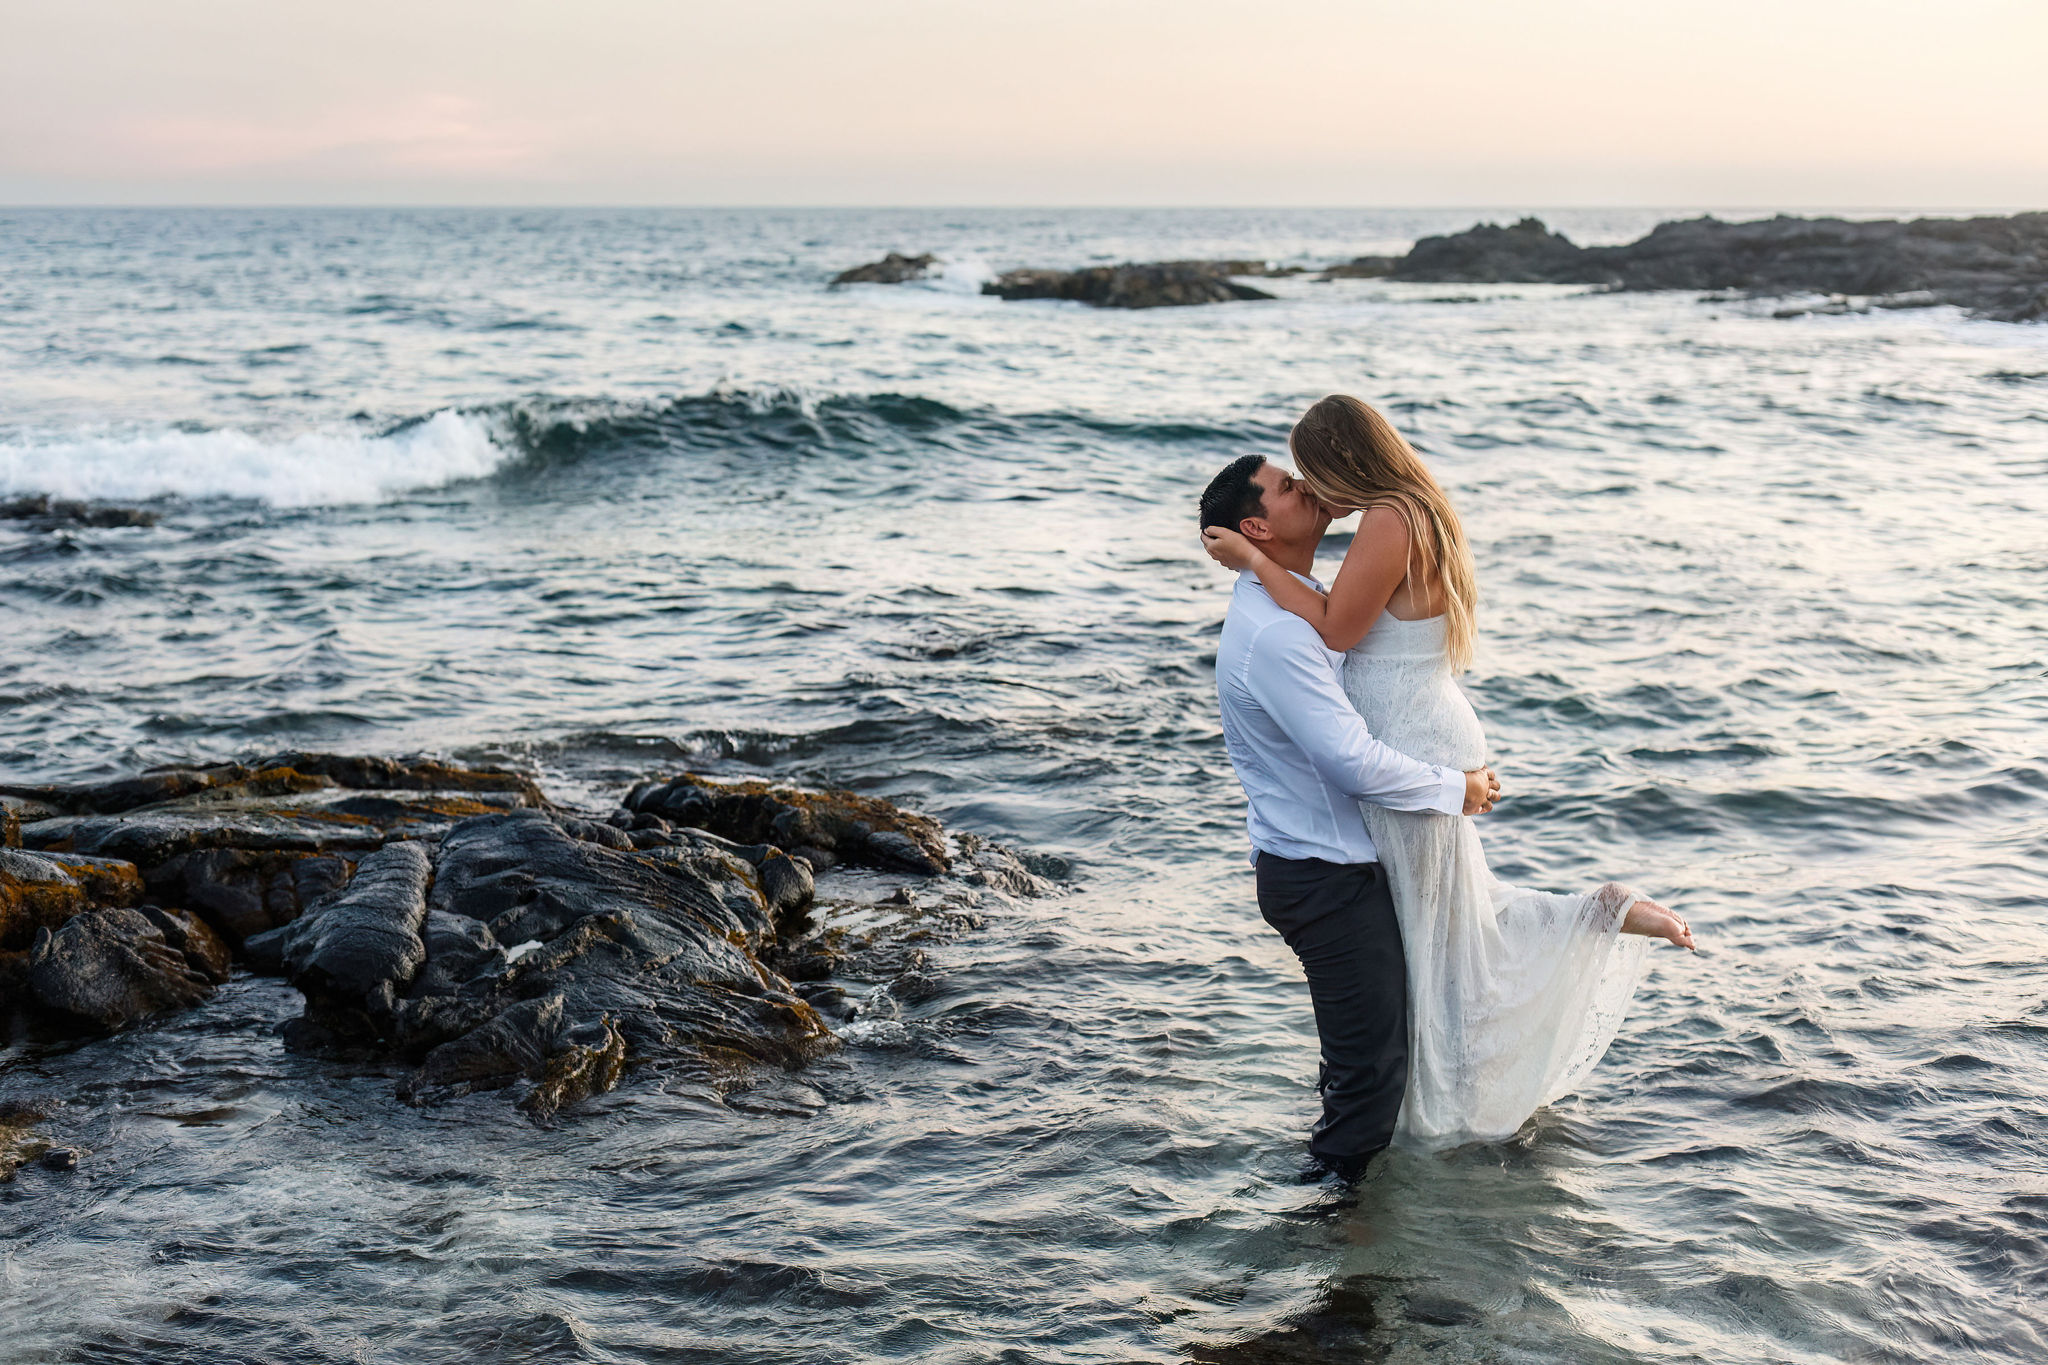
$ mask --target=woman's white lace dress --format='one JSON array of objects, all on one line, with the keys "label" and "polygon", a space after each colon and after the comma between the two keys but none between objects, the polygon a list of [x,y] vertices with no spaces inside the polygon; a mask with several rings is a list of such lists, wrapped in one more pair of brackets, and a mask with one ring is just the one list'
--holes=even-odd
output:
[{"label": "woman's white lace dress", "polygon": [[[1635,893],[1615,883],[1583,895],[1553,894],[1505,885],[1490,875],[1473,819],[1364,806],[1365,819],[1387,871],[1404,941],[1410,988],[1410,1070],[1394,1144],[1427,1150],[1508,1137],[1539,1107],[1577,1089],[1604,1054],[1621,1023],[1644,965],[1649,939],[1618,933]],[[1444,617],[1405,621],[1384,613],[1344,664],[1344,689],[1377,738],[1422,761],[1470,771],[1486,762],[1485,733],[1446,664]]]}]

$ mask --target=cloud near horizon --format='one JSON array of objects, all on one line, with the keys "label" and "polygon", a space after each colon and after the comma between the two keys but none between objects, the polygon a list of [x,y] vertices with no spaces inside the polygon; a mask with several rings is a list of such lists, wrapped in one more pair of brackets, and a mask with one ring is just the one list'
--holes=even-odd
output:
[{"label": "cloud near horizon", "polygon": [[477,99],[436,91],[377,105],[341,105],[287,121],[205,114],[145,114],[122,117],[84,134],[85,143],[99,147],[101,166],[142,179],[177,180],[196,175],[249,174],[353,174],[432,177],[499,176],[543,169],[557,139],[545,124],[496,114]]}]

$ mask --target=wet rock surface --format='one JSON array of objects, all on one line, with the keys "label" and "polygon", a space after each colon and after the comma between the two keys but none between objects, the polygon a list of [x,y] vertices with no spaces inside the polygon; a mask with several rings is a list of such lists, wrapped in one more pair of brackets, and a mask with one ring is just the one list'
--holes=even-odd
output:
[{"label": "wet rock surface", "polygon": [[[252,763],[163,769],[97,783],[0,788],[21,807],[20,839],[26,848],[93,883],[93,903],[133,905],[145,902],[194,908],[232,946],[296,919],[305,906],[345,882],[362,856],[395,839],[438,838],[459,821],[483,814],[544,803],[533,781],[519,774],[466,768],[431,759],[405,760],[294,752]],[[0,889],[0,953],[8,948],[6,893]]]},{"label": "wet rock surface", "polygon": [[330,1001],[361,1005],[387,1017],[395,1006],[396,993],[408,989],[426,957],[424,927],[427,891],[434,874],[434,859],[423,844],[408,841],[391,844],[364,857],[351,881],[319,902],[313,912],[274,932],[283,936],[279,957],[285,973],[308,997],[309,1011]]},{"label": "wet rock surface", "polygon": [[1316,278],[1320,283],[1335,279],[1366,278],[1382,278],[1392,274],[1399,258],[1381,255],[1359,256],[1348,262],[1332,265],[1319,272]]},{"label": "wet rock surface", "polygon": [[778,847],[828,866],[846,860],[934,875],[946,872],[951,864],[944,833],[937,822],[884,801],[844,791],[823,792],[764,782],[719,783],[688,774],[666,783],[638,786],[627,796],[627,809],[637,815],[653,815],[671,825],[709,833],[746,849]]},{"label": "wet rock surface", "polygon": [[31,850],[0,850],[0,977],[45,1032],[84,1034],[121,1028],[203,1001],[238,961],[250,971],[283,976],[305,997],[304,1012],[283,1027],[285,1046],[311,1055],[401,1061],[400,1096],[417,1104],[502,1088],[537,1122],[614,1087],[631,1066],[686,1067],[706,1074],[754,1066],[797,1067],[836,1045],[834,1028],[916,996],[928,946],[974,926],[986,899],[1041,894],[1047,885],[1009,852],[873,796],[677,774],[636,784],[611,813],[579,813],[552,806],[526,778],[441,764],[293,754],[255,765],[166,770],[103,783],[15,790]]},{"label": "wet rock surface", "polygon": [[46,1155],[52,1146],[36,1128],[48,1115],[46,1106],[31,1101],[15,1100],[0,1100],[0,1185],[12,1181],[21,1167]]},{"label": "wet rock surface", "polygon": [[1268,273],[1264,263],[1241,261],[1187,261],[1090,267],[1076,270],[1021,269],[1007,272],[983,286],[982,292],[1009,300],[1052,299],[1081,302],[1100,307],[1132,309],[1271,299],[1274,295],[1232,279],[1235,275]]},{"label": "wet rock surface", "polygon": [[76,527],[144,527],[156,525],[159,514],[144,509],[55,498],[45,495],[36,495],[0,502],[0,521],[28,522],[37,529],[52,530]]},{"label": "wet rock surface", "polygon": [[[1685,290],[1753,296],[1820,294],[1831,301],[1780,311],[1781,317],[1951,304],[1993,321],[2048,321],[2048,212],[1997,217],[1862,221],[1784,216],[1735,224],[1710,217],[1662,223],[1641,239],[1620,246],[1582,247],[1533,217],[1422,238],[1404,256],[1366,255],[1321,269],[1316,280],[1384,278],[1417,283],[1558,283],[1634,291]],[[1113,308],[1166,307],[1273,298],[1242,278],[1300,274],[1305,268],[1245,259],[1172,261],[1063,269],[1025,268],[1004,272],[981,290],[1008,300],[1057,299]],[[933,257],[891,254],[883,260],[845,272],[832,283],[895,283],[920,278],[935,264]]]},{"label": "wet rock surface", "polygon": [[860,283],[895,284],[922,279],[937,262],[936,257],[928,253],[915,256],[907,256],[891,251],[882,260],[849,269],[836,276],[830,284],[834,288]]},{"label": "wet rock surface", "polygon": [[1628,290],[1738,291],[1754,295],[1809,293],[1891,299],[1893,308],[1954,303],[1993,320],[2026,321],[2048,317],[2048,212],[1999,217],[1866,221],[1786,217],[1733,224],[1709,217],[1661,224],[1633,244],[1583,248],[1531,217],[1506,227],[1487,223],[1460,233],[1421,239],[1391,272],[1395,279],[1429,282],[1542,282],[1588,284]]},{"label": "wet rock surface", "polygon": [[55,859],[15,849],[0,850],[0,953],[27,949],[41,929],[56,927],[93,904],[86,885]]},{"label": "wet rock surface", "polygon": [[29,957],[26,983],[37,1004],[56,1016],[74,1018],[101,1029],[114,1029],[165,1011],[185,1008],[203,1001],[228,974],[228,954],[212,931],[193,915],[150,907],[139,910],[120,908],[90,909],[77,914],[55,930],[41,929]]}]

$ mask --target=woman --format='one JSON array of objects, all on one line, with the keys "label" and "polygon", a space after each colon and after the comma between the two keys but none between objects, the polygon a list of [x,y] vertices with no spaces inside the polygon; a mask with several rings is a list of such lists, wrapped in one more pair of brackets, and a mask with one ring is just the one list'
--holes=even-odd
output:
[{"label": "woman", "polygon": [[[1508,886],[1492,877],[1470,818],[1365,806],[1362,813],[1386,869],[1403,937],[1410,984],[1410,1071],[1394,1142],[1411,1148],[1434,1149],[1509,1137],[1538,1107],[1578,1088],[1609,1046],[1632,996],[1651,937],[1693,949],[1691,930],[1678,915],[1614,882],[1583,895],[1559,895]],[[1204,530],[1208,553],[1229,568],[1254,571],[1279,605],[1313,624],[1330,648],[1347,652],[1345,692],[1378,738],[1416,759],[1469,771],[1486,763],[1485,736],[1454,676],[1472,660],[1475,592],[1473,559],[1456,513],[1415,452],[1379,412],[1354,397],[1335,395],[1313,404],[1289,434],[1299,478],[1338,516],[1361,510],[1362,521],[1327,596],[1293,577],[1233,530]]]}]

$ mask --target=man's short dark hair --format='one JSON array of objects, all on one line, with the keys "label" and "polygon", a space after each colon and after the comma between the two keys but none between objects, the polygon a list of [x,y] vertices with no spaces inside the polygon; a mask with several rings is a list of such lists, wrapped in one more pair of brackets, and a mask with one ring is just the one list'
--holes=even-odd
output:
[{"label": "man's short dark hair", "polygon": [[1249,453],[1233,461],[1214,477],[1203,493],[1200,504],[1200,519],[1202,529],[1214,526],[1237,531],[1243,518],[1264,516],[1263,491],[1254,480],[1255,473],[1266,464],[1265,456]]}]

